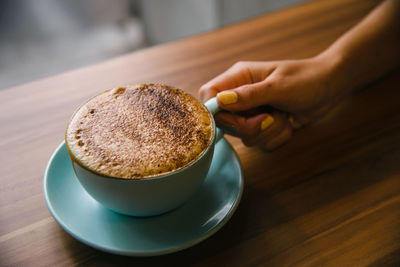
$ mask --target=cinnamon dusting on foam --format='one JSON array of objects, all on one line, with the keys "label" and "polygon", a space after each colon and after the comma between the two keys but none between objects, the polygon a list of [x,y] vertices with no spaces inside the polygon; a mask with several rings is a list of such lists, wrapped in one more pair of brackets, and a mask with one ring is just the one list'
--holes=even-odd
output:
[{"label": "cinnamon dusting on foam", "polygon": [[109,90],[95,97],[78,109],[71,120],[66,133],[66,141],[70,151],[75,159],[85,167],[106,176],[133,179],[152,177],[176,170],[188,165],[202,155],[211,142],[214,131],[211,116],[205,107],[190,95],[177,88],[159,84],[141,84]]}]

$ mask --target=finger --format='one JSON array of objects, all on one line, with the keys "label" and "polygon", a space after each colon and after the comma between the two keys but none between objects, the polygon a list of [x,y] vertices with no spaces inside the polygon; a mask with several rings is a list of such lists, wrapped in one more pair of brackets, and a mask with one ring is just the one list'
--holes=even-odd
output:
[{"label": "finger", "polygon": [[214,116],[217,127],[222,129],[225,133],[230,135],[239,137],[240,133],[238,129],[237,116],[227,112],[221,111]]},{"label": "finger", "polygon": [[291,127],[295,130],[299,129],[303,127],[302,123],[298,120],[296,119],[294,115],[290,115],[289,117],[289,121],[291,125]]},{"label": "finger", "polygon": [[217,93],[226,90],[230,89],[235,88],[244,84],[252,82],[250,77],[250,80],[247,74],[246,76],[246,69],[245,64],[235,64],[224,72],[211,80],[205,84],[200,88],[200,98],[204,101],[217,95]]},{"label": "finger", "polygon": [[218,103],[223,109],[233,111],[241,111],[246,110],[268,104],[272,98],[274,93],[273,87],[274,85],[269,79],[263,81],[251,84],[243,85],[234,89],[221,92],[217,94],[217,99]]},{"label": "finger", "polygon": [[276,65],[272,62],[267,63],[265,62],[248,62],[242,61],[236,63],[226,71],[213,79],[204,85],[200,89],[200,96],[203,101],[215,96],[219,92],[232,89],[248,84],[257,83],[264,80],[267,77],[276,69]]},{"label": "finger", "polygon": [[275,111],[268,116],[264,117],[264,119],[258,122],[258,130],[256,134],[249,136],[245,136],[241,139],[246,146],[260,146],[264,145],[265,141],[274,138],[279,135],[287,123],[287,119],[285,115],[280,112]]},{"label": "finger", "polygon": [[272,117],[268,114],[258,114],[250,117],[242,116],[237,114],[233,114],[226,112],[219,112],[215,117],[216,122],[218,127],[223,128],[221,129],[227,130],[227,133],[236,136],[240,137],[245,138],[253,136],[254,137],[258,135],[260,131],[260,124],[268,117]]},{"label": "finger", "polygon": [[199,92],[200,98],[202,102],[206,102],[209,99],[216,96],[217,95],[219,91],[218,88],[211,85],[204,85],[200,88]]},{"label": "finger", "polygon": [[283,113],[275,111],[273,114],[260,114],[250,117],[246,117],[226,112],[222,112],[216,115],[216,120],[220,127],[230,130],[234,129],[234,135],[242,138],[243,143],[247,146],[259,146],[267,151],[272,151],[287,142],[291,138],[292,132],[292,128],[288,118]]},{"label": "finger", "polygon": [[292,128],[289,122],[287,122],[279,133],[275,136],[271,138],[265,140],[264,144],[260,145],[262,149],[268,151],[273,151],[280,147],[289,141],[292,135]]}]

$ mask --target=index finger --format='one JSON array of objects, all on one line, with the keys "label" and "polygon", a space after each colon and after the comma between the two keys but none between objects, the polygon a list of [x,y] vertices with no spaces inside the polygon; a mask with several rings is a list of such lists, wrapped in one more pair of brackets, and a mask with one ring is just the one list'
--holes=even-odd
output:
[{"label": "index finger", "polygon": [[214,78],[205,84],[200,88],[200,96],[203,101],[208,100],[208,99],[216,96],[219,92],[235,88],[245,84],[251,83],[251,78],[248,73],[244,68],[238,67],[238,64],[235,64],[227,70]]}]

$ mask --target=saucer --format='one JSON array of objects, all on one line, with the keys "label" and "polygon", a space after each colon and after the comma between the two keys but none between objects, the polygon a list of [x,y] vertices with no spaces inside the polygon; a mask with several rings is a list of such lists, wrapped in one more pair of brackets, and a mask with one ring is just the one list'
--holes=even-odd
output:
[{"label": "saucer", "polygon": [[104,207],[91,197],[83,188],[75,176],[64,142],[60,144],[49,160],[44,176],[44,194],[47,205],[52,215],[61,227],[78,240],[94,248],[111,253],[132,256],[144,256],[161,255],[176,252],[192,246],[204,240],[214,234],[228,221],[235,211],[240,201],[243,190],[243,176],[241,166],[237,155],[231,146],[225,139],[221,139],[216,145],[213,160],[207,177],[201,188],[185,204],[170,212],[158,216],[148,217],[134,217],[118,214]]}]

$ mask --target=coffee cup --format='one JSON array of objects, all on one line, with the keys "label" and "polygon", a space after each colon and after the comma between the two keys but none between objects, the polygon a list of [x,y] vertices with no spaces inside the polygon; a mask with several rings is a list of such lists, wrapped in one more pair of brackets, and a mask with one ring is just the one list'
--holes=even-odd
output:
[{"label": "coffee cup", "polygon": [[219,109],[216,99],[212,98],[204,104],[210,114],[213,132],[211,140],[203,153],[195,160],[188,165],[174,171],[155,177],[149,177],[142,179],[124,179],[100,174],[84,166],[71,153],[67,143],[67,149],[71,159],[73,168],[77,178],[87,193],[93,197],[97,202],[114,211],[125,215],[136,216],[152,216],[162,214],[172,210],[183,204],[200,188],[206,177],[213,157],[215,144],[224,136],[221,130],[216,128],[215,122],[212,116],[219,111]]}]

